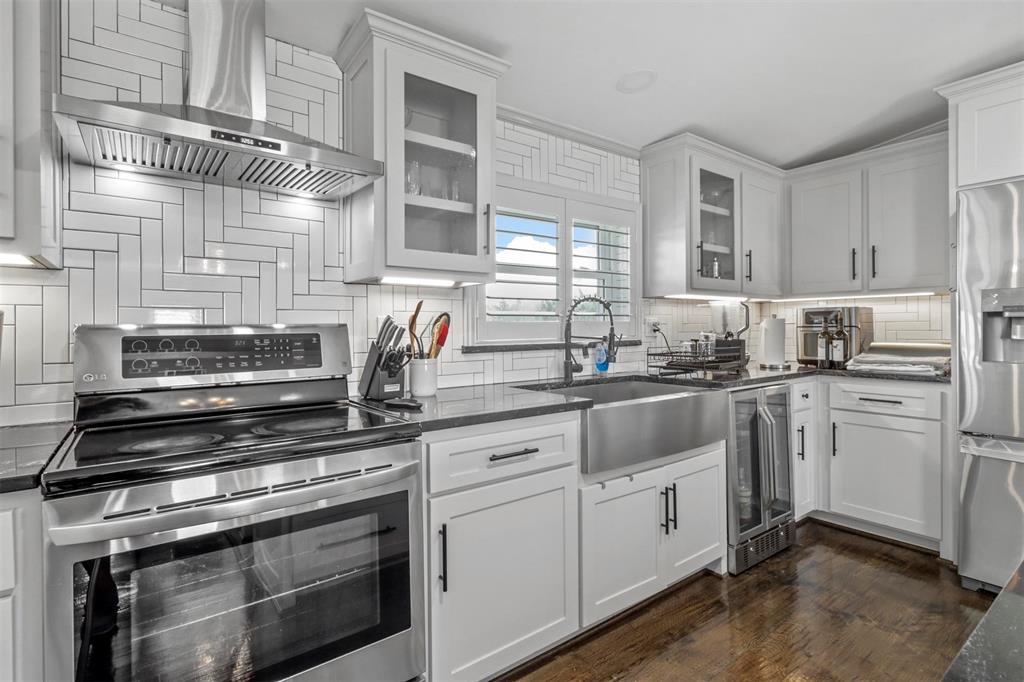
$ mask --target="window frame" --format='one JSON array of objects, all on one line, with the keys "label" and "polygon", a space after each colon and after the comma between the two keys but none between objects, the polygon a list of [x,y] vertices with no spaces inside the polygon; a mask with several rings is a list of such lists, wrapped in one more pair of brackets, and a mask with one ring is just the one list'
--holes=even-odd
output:
[{"label": "window frame", "polygon": [[[523,215],[557,220],[558,251],[557,289],[559,316],[550,322],[504,322],[488,320],[486,313],[486,284],[473,287],[466,292],[465,308],[470,345],[509,345],[557,342],[562,340],[564,314],[570,302],[573,278],[573,227],[576,222],[629,227],[629,320],[616,319],[616,333],[633,338],[637,334],[642,297],[641,286],[642,228],[640,202],[599,195],[499,174],[496,178],[495,195],[495,212],[505,210]],[[607,334],[608,322],[574,318],[574,335],[602,336]]]}]

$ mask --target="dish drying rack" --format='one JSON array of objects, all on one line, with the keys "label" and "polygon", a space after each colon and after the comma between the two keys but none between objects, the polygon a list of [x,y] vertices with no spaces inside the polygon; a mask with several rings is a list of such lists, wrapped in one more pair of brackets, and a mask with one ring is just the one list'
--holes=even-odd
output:
[{"label": "dish drying rack", "polygon": [[742,339],[733,339],[729,340],[718,340],[710,353],[701,353],[697,350],[681,347],[669,347],[649,348],[647,352],[647,362],[648,374],[654,376],[669,376],[702,372],[740,372],[749,362],[750,357],[746,353],[746,342]]}]

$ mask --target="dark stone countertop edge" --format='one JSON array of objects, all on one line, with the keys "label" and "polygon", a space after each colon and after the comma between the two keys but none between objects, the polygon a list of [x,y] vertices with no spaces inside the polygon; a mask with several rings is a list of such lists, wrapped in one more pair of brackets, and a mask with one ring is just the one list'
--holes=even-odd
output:
[{"label": "dark stone countertop edge", "polygon": [[[564,348],[564,341],[546,341],[544,342],[512,343],[498,343],[467,345],[461,346],[461,353],[466,354],[472,354],[498,352],[534,351],[539,350],[560,350]],[[637,347],[642,345],[642,339],[624,339],[619,342],[619,347]],[[574,342],[572,348],[581,350],[585,344]]]},{"label": "dark stone countertop edge", "polygon": [[497,411],[485,412],[424,420],[419,422],[424,433],[442,430],[544,415],[580,411],[593,407],[593,400],[580,398],[573,401],[557,404],[530,406],[513,408]]},{"label": "dark stone countertop edge", "polygon": [[0,476],[0,494],[16,492],[35,489],[39,487],[41,470],[46,463],[41,463],[37,472],[30,474],[17,474],[5,476]]},{"label": "dark stone countertop edge", "polygon": [[942,679],[946,682],[987,682],[995,680],[1019,681],[1024,673],[1024,562],[1022,562],[1005,585],[953,660]]}]

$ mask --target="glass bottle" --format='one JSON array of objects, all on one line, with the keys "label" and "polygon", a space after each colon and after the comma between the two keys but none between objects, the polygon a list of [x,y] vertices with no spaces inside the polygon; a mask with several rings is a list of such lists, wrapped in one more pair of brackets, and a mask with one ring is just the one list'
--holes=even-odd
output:
[{"label": "glass bottle", "polygon": [[825,369],[829,368],[831,364],[831,348],[832,336],[829,331],[826,319],[822,319],[821,328],[817,338],[817,364],[818,368]]},{"label": "glass bottle", "polygon": [[832,368],[837,369],[844,369],[847,350],[849,342],[849,336],[845,328],[843,317],[840,315],[837,320],[837,329],[832,335],[830,350],[830,363]]}]

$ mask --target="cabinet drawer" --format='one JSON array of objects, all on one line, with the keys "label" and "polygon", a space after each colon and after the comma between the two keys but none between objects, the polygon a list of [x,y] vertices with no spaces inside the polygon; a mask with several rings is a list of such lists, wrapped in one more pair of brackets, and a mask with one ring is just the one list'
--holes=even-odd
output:
[{"label": "cabinet drawer", "polygon": [[891,381],[851,383],[838,382],[830,384],[830,407],[834,409],[844,409],[883,414],[931,419],[940,419],[942,415],[942,396],[940,391],[907,385]]},{"label": "cabinet drawer", "polygon": [[430,493],[434,494],[448,490],[495,481],[530,472],[574,463],[579,459],[579,417],[575,413],[570,416],[562,415],[507,421],[440,432],[427,439],[427,467]]},{"label": "cabinet drawer", "polygon": [[805,382],[791,384],[791,405],[794,412],[812,407],[816,404],[817,399],[818,385],[816,382]]}]

